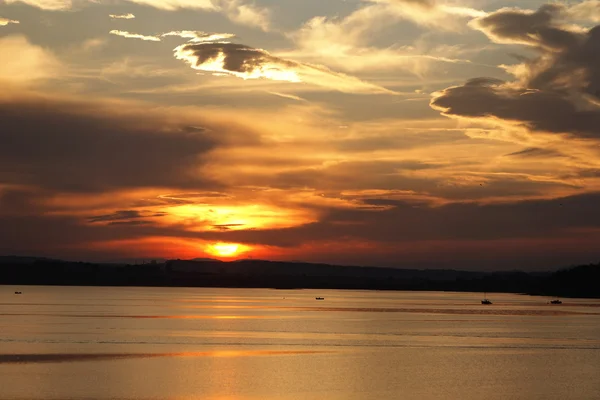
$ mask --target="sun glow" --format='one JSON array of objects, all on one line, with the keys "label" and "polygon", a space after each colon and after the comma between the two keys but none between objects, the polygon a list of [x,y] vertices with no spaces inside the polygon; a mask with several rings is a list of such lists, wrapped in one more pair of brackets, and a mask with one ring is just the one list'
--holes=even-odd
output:
[{"label": "sun glow", "polygon": [[234,257],[242,251],[240,244],[228,243],[215,243],[217,244],[210,245],[207,251],[212,254],[216,256],[225,257]]},{"label": "sun glow", "polygon": [[255,229],[272,229],[292,227],[315,221],[315,217],[305,210],[299,210],[280,208],[269,205],[253,204],[245,205],[190,204],[163,208],[159,210],[167,213],[173,222],[186,224],[188,229],[192,231],[229,231]]}]

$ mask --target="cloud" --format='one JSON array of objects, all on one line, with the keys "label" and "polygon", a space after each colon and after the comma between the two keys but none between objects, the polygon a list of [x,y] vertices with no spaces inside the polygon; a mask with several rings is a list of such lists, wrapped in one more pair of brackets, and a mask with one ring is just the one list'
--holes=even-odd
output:
[{"label": "cloud", "polygon": [[188,63],[195,69],[210,72],[230,75],[245,79],[265,79],[298,83],[303,82],[343,92],[358,93],[394,93],[386,89],[347,75],[335,72],[323,66],[302,63],[277,57],[264,50],[239,44],[218,42],[220,43],[188,43],[175,48],[175,57]]},{"label": "cloud", "polygon": [[565,155],[557,151],[548,149],[538,148],[528,148],[505,155],[508,157],[529,158],[548,158],[561,157],[565,157]]},{"label": "cloud", "polygon": [[[270,10],[242,0],[124,0],[133,3],[148,6],[163,10],[172,11],[183,9],[193,9],[221,13],[234,23],[254,27],[267,32],[270,28]],[[74,4],[73,0],[3,0],[8,4],[20,2],[45,10],[64,11],[72,9]],[[76,4],[88,4],[103,3],[112,5],[114,3],[109,0],[82,0]]]},{"label": "cloud", "polygon": [[306,100],[298,96],[290,94],[276,92],[272,91],[268,91],[268,93],[272,94],[279,97],[290,99],[292,100],[305,102]]},{"label": "cloud", "polygon": [[448,2],[444,0],[363,0],[366,2],[384,5],[386,10],[396,18],[406,19],[411,21],[418,25],[424,26],[440,30],[446,30],[455,31],[464,29],[464,24],[460,24],[460,18],[469,18],[480,17],[487,14],[483,11],[467,7],[455,6],[452,2]]},{"label": "cloud", "polygon": [[444,115],[480,119],[496,118],[500,121],[522,125],[534,131],[561,133],[584,137],[600,139],[600,109],[580,110],[563,94],[549,91],[533,91],[525,89],[513,89],[500,82],[480,79],[474,79],[461,86],[451,87],[437,93],[432,100],[431,105],[436,109],[440,110]]},{"label": "cloud", "polygon": [[25,4],[45,10],[58,11],[62,11],[70,9],[73,5],[73,0],[4,0],[5,4],[9,4],[21,2]]},{"label": "cloud", "polygon": [[482,31],[495,42],[526,45],[535,49],[538,55],[515,66],[504,67],[518,79],[514,83],[480,78],[471,80],[464,85],[451,87],[434,94],[431,105],[447,116],[524,126],[530,131],[541,133],[548,132],[568,135],[572,137],[600,139],[600,47],[600,25],[589,30],[575,29],[563,23],[566,7],[558,5],[544,5],[537,11],[510,9],[499,10],[473,22],[472,26]]},{"label": "cloud", "polygon": [[253,4],[249,4],[242,0],[128,0],[135,3],[151,6],[160,9],[172,11],[179,9],[198,9],[211,12],[218,12],[223,14],[232,21],[239,24],[259,28],[265,31],[269,30],[270,22],[270,11],[266,8],[259,7]]},{"label": "cloud", "polygon": [[16,20],[13,20],[2,17],[0,17],[0,26],[5,26],[9,24],[19,24],[20,22]]},{"label": "cloud", "polygon": [[137,222],[135,223],[145,222],[149,223],[152,221],[139,221],[140,219],[147,218],[165,217],[167,214],[163,212],[157,212],[138,210],[118,210],[113,213],[93,216],[88,218],[88,221],[92,223],[107,223],[111,224],[118,223],[128,223]]},{"label": "cloud", "polygon": [[109,17],[113,19],[134,19],[135,17],[135,15],[131,13],[126,13],[128,14],[117,14],[119,15],[114,14],[110,14]]},{"label": "cloud", "polygon": [[138,39],[146,41],[161,41],[160,37],[154,36],[144,35],[140,34],[132,33],[125,31],[116,30],[112,30],[108,33],[115,35],[120,36],[127,38],[131,38]]},{"label": "cloud", "polygon": [[600,0],[587,0],[580,3],[574,4],[570,7],[569,7],[567,11],[570,17],[577,20],[587,21],[591,21],[596,23],[600,22]]},{"label": "cloud", "polygon": [[259,28],[265,31],[270,31],[270,10],[266,8],[261,8],[251,4],[246,4],[239,0],[222,1],[219,2],[220,8],[231,21],[240,24]]},{"label": "cloud", "polygon": [[213,0],[126,0],[134,3],[139,4],[150,6],[155,8],[164,10],[173,11],[180,9],[197,9],[211,11],[215,11],[219,10],[218,0],[217,1]]},{"label": "cloud", "polygon": [[545,48],[550,51],[564,49],[569,46],[576,45],[580,32],[570,31],[560,20],[566,10],[564,6],[557,4],[546,4],[536,11],[516,9],[502,9],[480,18],[474,20],[469,24],[474,28],[480,30],[496,43],[519,44]]},{"label": "cloud", "polygon": [[[366,246],[368,254],[363,259],[369,262],[390,265],[414,265],[418,262],[429,267],[441,262],[456,268],[465,267],[465,263],[479,266],[490,263],[514,269],[514,262],[527,256],[531,256],[531,262],[538,262],[548,267],[548,262],[565,262],[553,260],[556,256],[568,254],[572,257],[586,249],[596,249],[591,243],[598,238],[597,231],[593,233],[593,239],[586,239],[585,229],[591,230],[600,228],[600,216],[595,210],[599,197],[598,193],[584,195],[550,200],[536,200],[514,203],[484,205],[469,203],[458,203],[432,207],[408,199],[384,201],[387,207],[375,212],[371,209],[330,209],[316,222],[288,228],[256,231],[241,229],[205,234],[202,238],[258,246],[270,246],[287,249],[292,254],[308,255],[313,254],[310,247],[324,245],[323,253],[310,260],[319,261],[328,261],[356,263],[356,257],[361,254],[359,247]],[[365,203],[381,204],[377,198],[370,200],[366,196]],[[597,257],[599,253],[595,250],[582,257]],[[415,248],[422,248],[417,255],[411,251]],[[518,252],[506,251],[511,248],[519,248]],[[372,254],[378,254],[375,261]],[[432,258],[437,251],[442,252]]]},{"label": "cloud", "polygon": [[138,39],[148,41],[162,41],[161,37],[175,36],[187,39],[189,39],[188,43],[199,43],[219,41],[235,37],[235,34],[223,33],[207,33],[200,31],[192,31],[188,30],[178,31],[173,31],[156,35],[145,35],[117,30],[112,30],[108,33],[128,38]]},{"label": "cloud", "polygon": [[[0,96],[0,161],[0,182],[7,184],[17,184],[57,191],[78,192],[100,192],[126,188],[183,187],[193,186],[197,188],[218,186],[206,175],[199,173],[204,165],[203,156],[237,134],[234,128],[225,124],[212,122],[197,115],[193,116],[144,106],[112,101],[87,101],[80,98],[66,99],[52,99],[37,95],[33,96],[11,95],[6,93]],[[203,125],[211,127],[210,132],[190,130],[187,126]],[[250,136],[250,131],[246,128],[245,135]]]},{"label": "cloud", "polygon": [[242,0],[127,0],[134,3],[141,4],[164,10],[172,11],[180,9],[198,9],[210,12],[217,12],[223,14],[230,20],[238,24],[255,27],[268,32],[270,25],[270,13],[269,9],[250,4]]},{"label": "cloud", "polygon": [[61,64],[52,52],[41,47],[31,44],[26,37],[19,35],[12,35],[10,36],[0,37],[0,52],[3,56],[0,65],[0,82],[9,82],[13,84],[28,85],[44,80],[60,76],[61,68]]},{"label": "cloud", "polygon": [[419,25],[438,31],[455,31],[464,30],[468,19],[485,13],[472,10],[472,12],[461,11],[434,1],[398,0],[365,0],[363,5],[343,18],[335,17],[331,18],[320,16],[312,18],[296,31],[287,35],[297,44],[298,49],[289,53],[291,57],[313,60],[348,71],[362,71],[369,72],[386,70],[395,72],[399,67],[421,76],[435,63],[468,63],[456,57],[456,48],[437,46],[431,49],[425,49],[417,45],[396,45],[381,47],[377,45],[379,39],[385,36],[387,42],[393,35],[401,34],[395,30],[401,21],[409,20]]},{"label": "cloud", "polygon": [[198,31],[182,30],[184,31],[173,31],[161,34],[160,37],[172,36],[176,36],[187,39],[190,39],[189,42],[194,43],[198,43],[218,41],[234,38],[235,36],[234,34],[226,33],[209,33]]}]

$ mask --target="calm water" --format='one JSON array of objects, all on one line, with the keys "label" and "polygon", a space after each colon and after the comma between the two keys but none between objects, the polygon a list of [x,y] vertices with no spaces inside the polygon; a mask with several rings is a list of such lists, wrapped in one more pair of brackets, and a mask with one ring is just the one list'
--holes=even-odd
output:
[{"label": "calm water", "polygon": [[[462,399],[600,399],[600,300],[565,300],[563,305],[549,305],[546,298],[501,294],[491,294],[492,306],[479,305],[481,294],[426,292],[383,292],[316,290],[149,288],[22,287],[0,286],[0,399],[284,399]],[[325,297],[325,301],[315,301],[316,295]]]}]

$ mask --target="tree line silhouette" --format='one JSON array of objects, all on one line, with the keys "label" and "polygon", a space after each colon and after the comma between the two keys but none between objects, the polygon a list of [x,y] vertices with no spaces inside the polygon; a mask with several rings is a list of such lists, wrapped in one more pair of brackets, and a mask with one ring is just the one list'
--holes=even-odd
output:
[{"label": "tree line silhouette", "polygon": [[600,298],[600,264],[585,265],[562,269],[554,272],[526,272],[520,271],[498,272],[483,272],[430,269],[426,270],[344,266],[291,262],[279,262],[260,260],[248,260],[231,262],[174,260],[148,264],[107,264],[13,257],[0,257],[0,284],[25,285],[131,286],[220,287],[300,289],[302,288],[388,290],[458,291],[479,292],[502,292],[567,297]]}]

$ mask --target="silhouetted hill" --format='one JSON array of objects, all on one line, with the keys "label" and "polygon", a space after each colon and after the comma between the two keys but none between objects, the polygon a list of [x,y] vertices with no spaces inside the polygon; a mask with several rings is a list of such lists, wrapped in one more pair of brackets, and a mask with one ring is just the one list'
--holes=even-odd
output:
[{"label": "silhouetted hill", "polygon": [[9,264],[30,264],[36,261],[53,261],[52,259],[43,257],[21,256],[8,255],[10,256],[0,256],[0,265]]},{"label": "silhouetted hill", "polygon": [[551,296],[600,298],[600,290],[597,283],[600,277],[600,265],[579,266],[554,272],[540,273],[528,273],[520,271],[500,272],[482,272],[447,270],[430,270],[382,268],[258,260],[240,260],[233,262],[224,262],[217,260],[196,261],[192,260],[171,260],[163,263],[157,262],[139,265],[86,263],[23,257],[0,257],[0,284],[88,285],[131,286],[253,287],[280,288],[323,288],[391,290],[423,290],[526,293]]}]

